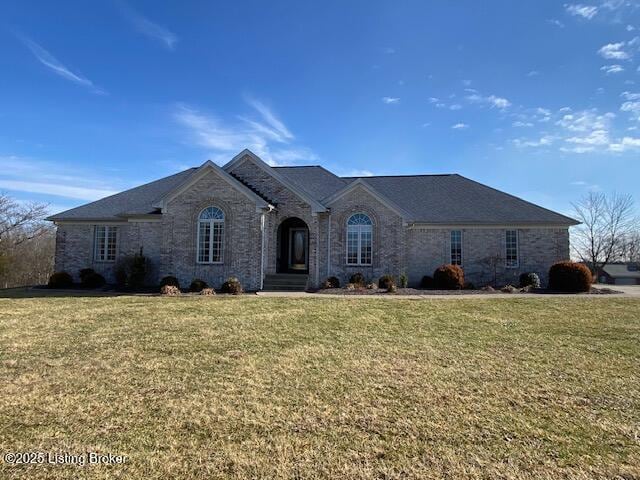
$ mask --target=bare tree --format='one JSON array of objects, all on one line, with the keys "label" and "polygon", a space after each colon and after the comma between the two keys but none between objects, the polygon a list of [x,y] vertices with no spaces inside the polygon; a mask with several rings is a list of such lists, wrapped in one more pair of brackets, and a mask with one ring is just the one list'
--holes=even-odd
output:
[{"label": "bare tree", "polygon": [[8,196],[0,193],[0,288],[4,287],[34,283],[43,283],[53,267],[53,252],[55,245],[55,229],[43,221],[47,213],[47,205],[38,203],[22,204]]},{"label": "bare tree", "polygon": [[633,207],[633,199],[631,195],[612,194],[608,196],[600,192],[589,192],[580,202],[573,204],[576,218],[582,223],[573,229],[572,247],[579,258],[589,265],[595,275],[599,276],[604,265],[614,260],[626,236],[631,233],[636,222]]},{"label": "bare tree", "polygon": [[621,241],[616,255],[616,259],[625,262],[640,263],[640,222],[633,232],[623,237]]}]

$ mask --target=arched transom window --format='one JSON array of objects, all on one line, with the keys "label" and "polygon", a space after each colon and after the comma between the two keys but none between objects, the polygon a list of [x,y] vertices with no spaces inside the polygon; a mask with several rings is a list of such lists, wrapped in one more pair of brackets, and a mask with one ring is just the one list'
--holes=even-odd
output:
[{"label": "arched transom window", "polygon": [[224,212],[220,209],[213,206],[203,209],[198,218],[197,258],[198,263],[221,263],[223,258],[224,230],[224,223],[225,219]]},{"label": "arched transom window", "polygon": [[372,222],[369,216],[363,213],[357,213],[348,218],[347,225],[347,264],[354,265],[371,265],[372,261]]}]

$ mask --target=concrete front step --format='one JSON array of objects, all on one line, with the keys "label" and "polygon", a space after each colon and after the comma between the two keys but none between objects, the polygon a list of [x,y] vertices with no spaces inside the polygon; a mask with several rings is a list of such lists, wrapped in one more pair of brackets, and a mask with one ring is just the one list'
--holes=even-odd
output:
[{"label": "concrete front step", "polygon": [[308,275],[298,274],[269,274],[265,276],[262,291],[304,291],[306,288],[308,280]]}]

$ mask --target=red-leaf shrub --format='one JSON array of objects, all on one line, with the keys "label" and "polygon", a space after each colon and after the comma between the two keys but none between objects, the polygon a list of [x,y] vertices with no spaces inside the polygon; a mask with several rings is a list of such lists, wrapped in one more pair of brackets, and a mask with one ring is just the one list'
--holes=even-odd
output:
[{"label": "red-leaf shrub", "polygon": [[442,265],[435,270],[433,276],[436,289],[451,290],[458,290],[464,288],[464,274],[461,266],[448,264],[449,265]]},{"label": "red-leaf shrub", "polygon": [[591,272],[587,266],[581,263],[571,262],[559,262],[551,266],[549,273],[549,288],[552,290],[567,292],[587,292],[591,290],[592,276]]}]

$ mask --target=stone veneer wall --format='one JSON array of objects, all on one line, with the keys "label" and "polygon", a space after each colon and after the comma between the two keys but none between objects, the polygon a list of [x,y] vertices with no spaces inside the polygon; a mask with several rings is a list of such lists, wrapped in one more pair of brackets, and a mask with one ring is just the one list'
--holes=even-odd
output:
[{"label": "stone veneer wall", "polygon": [[520,274],[526,272],[535,272],[540,276],[542,283],[546,284],[549,267],[555,262],[569,259],[569,236],[567,228],[518,228],[519,258],[519,267],[508,269],[505,265],[505,228],[428,228],[416,226],[408,229],[408,272],[410,284],[418,286],[423,275],[432,275],[437,266],[450,262],[450,232],[454,229],[463,230],[463,269],[465,273],[465,279],[479,286],[494,283],[494,270],[499,284],[518,284]]}]

